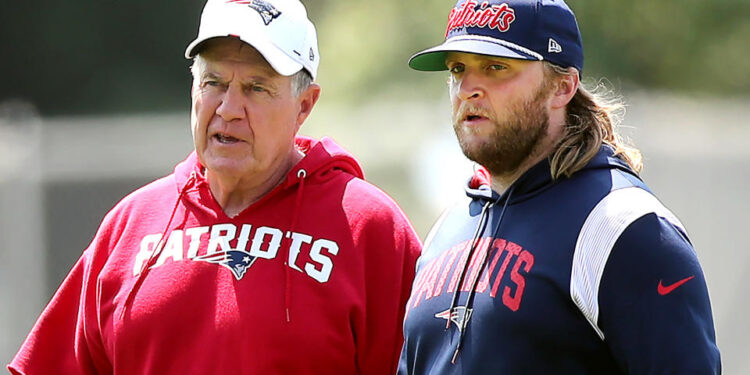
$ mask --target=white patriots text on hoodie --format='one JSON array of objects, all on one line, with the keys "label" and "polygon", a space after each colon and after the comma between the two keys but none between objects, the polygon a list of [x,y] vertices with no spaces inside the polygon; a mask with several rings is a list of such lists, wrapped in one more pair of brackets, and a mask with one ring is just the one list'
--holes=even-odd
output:
[{"label": "white patriots text on hoodie", "polygon": [[297,146],[306,155],[277,187],[235,217],[227,217],[212,195],[195,152],[175,168],[175,173],[143,187],[122,200],[105,217],[95,237],[50,302],[8,369],[15,374],[389,374],[396,370],[402,339],[403,313],[422,243],[401,210],[386,194],[363,180],[362,170],[354,158],[329,139],[315,140],[298,136]]}]

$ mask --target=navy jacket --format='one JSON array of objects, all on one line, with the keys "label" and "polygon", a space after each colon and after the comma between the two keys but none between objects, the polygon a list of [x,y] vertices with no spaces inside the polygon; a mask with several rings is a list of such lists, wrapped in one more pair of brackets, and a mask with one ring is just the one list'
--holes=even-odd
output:
[{"label": "navy jacket", "polygon": [[548,161],[542,161],[524,174],[501,196],[490,189],[487,175],[481,171],[468,183],[467,199],[446,211],[431,230],[420,258],[404,324],[405,338],[398,374],[720,374],[721,368],[706,283],[694,250],[680,221],[656,199],[636,174],[605,145],[590,163],[570,178],[551,180]]}]

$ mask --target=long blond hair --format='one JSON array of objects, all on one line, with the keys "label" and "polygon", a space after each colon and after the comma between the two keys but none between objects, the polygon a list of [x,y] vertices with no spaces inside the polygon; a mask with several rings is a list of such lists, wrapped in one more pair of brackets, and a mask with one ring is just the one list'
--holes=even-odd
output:
[{"label": "long blond hair", "polygon": [[[620,114],[624,108],[622,100],[609,92],[599,93],[605,86],[599,85],[591,92],[580,84],[578,90],[567,106],[566,122],[563,135],[550,157],[551,173],[554,179],[564,176],[569,177],[584,167],[594,156],[599,150],[602,144],[610,145],[614,150],[615,155],[624,161],[638,174],[642,168],[642,157],[640,151],[631,145],[627,144],[617,132],[617,128],[621,120]],[[578,74],[577,70],[563,68],[545,61],[545,72],[548,79],[556,75],[573,74]]]}]

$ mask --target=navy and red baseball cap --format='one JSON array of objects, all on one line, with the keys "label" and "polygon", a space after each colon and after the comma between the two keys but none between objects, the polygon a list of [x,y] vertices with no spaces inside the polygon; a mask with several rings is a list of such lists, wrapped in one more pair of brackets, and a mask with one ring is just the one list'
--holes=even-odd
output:
[{"label": "navy and red baseball cap", "polygon": [[461,52],[528,60],[547,61],[563,67],[574,67],[581,73],[583,69],[583,48],[581,36],[574,13],[563,0],[458,0],[449,16],[444,43],[417,53],[410,58],[409,65],[413,69],[423,71],[438,71],[447,70],[445,59],[447,52]]}]

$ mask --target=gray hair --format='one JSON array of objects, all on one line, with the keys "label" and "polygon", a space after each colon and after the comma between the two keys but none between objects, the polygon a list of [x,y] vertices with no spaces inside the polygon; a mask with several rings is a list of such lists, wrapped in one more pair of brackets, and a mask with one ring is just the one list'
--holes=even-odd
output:
[{"label": "gray hair", "polygon": [[303,68],[292,76],[291,83],[291,87],[293,95],[297,97],[312,84],[313,80],[311,75],[308,71]]},{"label": "gray hair", "polygon": [[[311,74],[304,68],[291,76],[291,89],[292,93],[295,97],[299,97],[300,94],[312,84],[313,80]],[[206,66],[206,61],[199,53],[193,58],[193,62],[190,68],[193,78],[193,86],[197,85]]]}]

